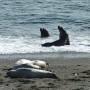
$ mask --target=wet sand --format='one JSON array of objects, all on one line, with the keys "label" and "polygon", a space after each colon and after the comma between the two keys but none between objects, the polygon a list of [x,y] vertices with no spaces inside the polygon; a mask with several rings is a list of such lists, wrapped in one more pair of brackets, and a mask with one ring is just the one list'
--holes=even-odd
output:
[{"label": "wet sand", "polygon": [[[66,57],[62,55],[58,56],[54,56],[48,57],[47,56],[41,57],[43,56],[39,57],[38,56],[36,57],[30,58],[30,56],[26,55],[26,57],[23,57],[23,55],[17,56],[16,57],[12,55],[13,56],[6,57],[6,55],[3,59],[1,56],[0,61],[0,90],[90,90],[90,57],[73,57],[73,59],[71,55],[71,57]],[[18,60],[19,58],[34,59],[41,59],[47,61],[50,65],[49,64],[48,70],[49,70],[55,73],[59,78],[60,79],[52,79],[48,78],[38,79],[40,78],[32,79],[28,79],[22,78],[12,79],[8,77],[4,77],[6,76],[7,69],[8,69],[13,66],[17,59]]]}]

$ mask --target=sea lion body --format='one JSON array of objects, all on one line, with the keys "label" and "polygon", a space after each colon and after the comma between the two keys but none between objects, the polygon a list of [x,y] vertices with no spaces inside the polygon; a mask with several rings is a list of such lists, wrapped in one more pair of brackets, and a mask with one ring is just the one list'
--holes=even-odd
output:
[{"label": "sea lion body", "polygon": [[60,41],[62,45],[70,45],[69,36],[65,30],[62,28],[64,27],[58,26],[58,29],[60,33],[59,38],[61,41]]},{"label": "sea lion body", "polygon": [[50,42],[42,44],[42,46],[46,47],[55,46],[59,46],[70,45],[70,43],[68,35],[64,29],[62,27],[58,26],[59,32],[60,32],[59,39],[53,42]]},{"label": "sea lion body", "polygon": [[19,68],[15,70],[11,70],[7,72],[7,76],[13,78],[57,78],[57,76],[51,72],[49,71],[36,69],[30,68]]},{"label": "sea lion body", "polygon": [[17,65],[26,64],[30,65],[28,64],[33,64],[34,61],[26,59],[22,59],[18,60],[15,64]]},{"label": "sea lion body", "polygon": [[34,65],[36,65],[42,68],[47,68],[49,64],[47,62],[40,60],[34,60]]},{"label": "sea lion body", "polygon": [[19,66],[20,66],[20,67],[25,65],[25,67],[35,68],[38,69],[47,68],[49,64],[47,62],[40,60],[32,60],[34,61],[25,59],[21,59],[17,61],[15,65],[16,67]]},{"label": "sea lion body", "polygon": [[20,65],[16,65],[9,69],[10,70],[15,70],[19,68],[29,68],[40,69],[40,67],[36,65],[31,64],[31,65],[26,64],[22,64]]}]

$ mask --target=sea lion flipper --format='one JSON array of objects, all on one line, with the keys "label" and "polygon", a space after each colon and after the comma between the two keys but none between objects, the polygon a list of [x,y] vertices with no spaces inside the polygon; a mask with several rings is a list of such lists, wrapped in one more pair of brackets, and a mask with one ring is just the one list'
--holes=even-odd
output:
[{"label": "sea lion flipper", "polygon": [[43,44],[42,45],[42,46],[47,47],[53,46],[52,45],[52,43],[45,43]]}]

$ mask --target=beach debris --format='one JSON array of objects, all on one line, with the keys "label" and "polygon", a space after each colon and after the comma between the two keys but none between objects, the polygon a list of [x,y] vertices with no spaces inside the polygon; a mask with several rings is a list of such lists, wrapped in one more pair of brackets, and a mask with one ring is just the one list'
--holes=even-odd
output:
[{"label": "beach debris", "polygon": [[86,70],[81,73],[84,73],[88,75],[90,75],[90,70]]},{"label": "beach debris", "polygon": [[83,81],[79,78],[69,78],[71,79],[67,79],[67,81],[72,81],[76,82],[79,81]]},{"label": "beach debris", "polygon": [[79,76],[79,73],[74,72],[74,73],[71,74],[76,78],[80,77]]},{"label": "beach debris", "polygon": [[72,90],[86,90],[82,87],[78,88]]},{"label": "beach debris", "polygon": [[79,75],[76,73],[73,75],[76,77]]},{"label": "beach debris", "polygon": [[77,73],[72,73],[74,77],[78,77],[79,74]]}]

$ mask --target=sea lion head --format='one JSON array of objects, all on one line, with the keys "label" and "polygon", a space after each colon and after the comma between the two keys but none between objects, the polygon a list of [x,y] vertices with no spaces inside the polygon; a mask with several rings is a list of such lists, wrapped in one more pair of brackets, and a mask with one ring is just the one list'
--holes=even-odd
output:
[{"label": "sea lion head", "polygon": [[64,27],[58,26],[58,29],[60,33],[60,36],[63,37],[68,35],[64,29],[62,28]]},{"label": "sea lion head", "polygon": [[49,37],[49,33],[48,32],[45,28],[40,28],[41,35],[42,39],[44,37]]}]

